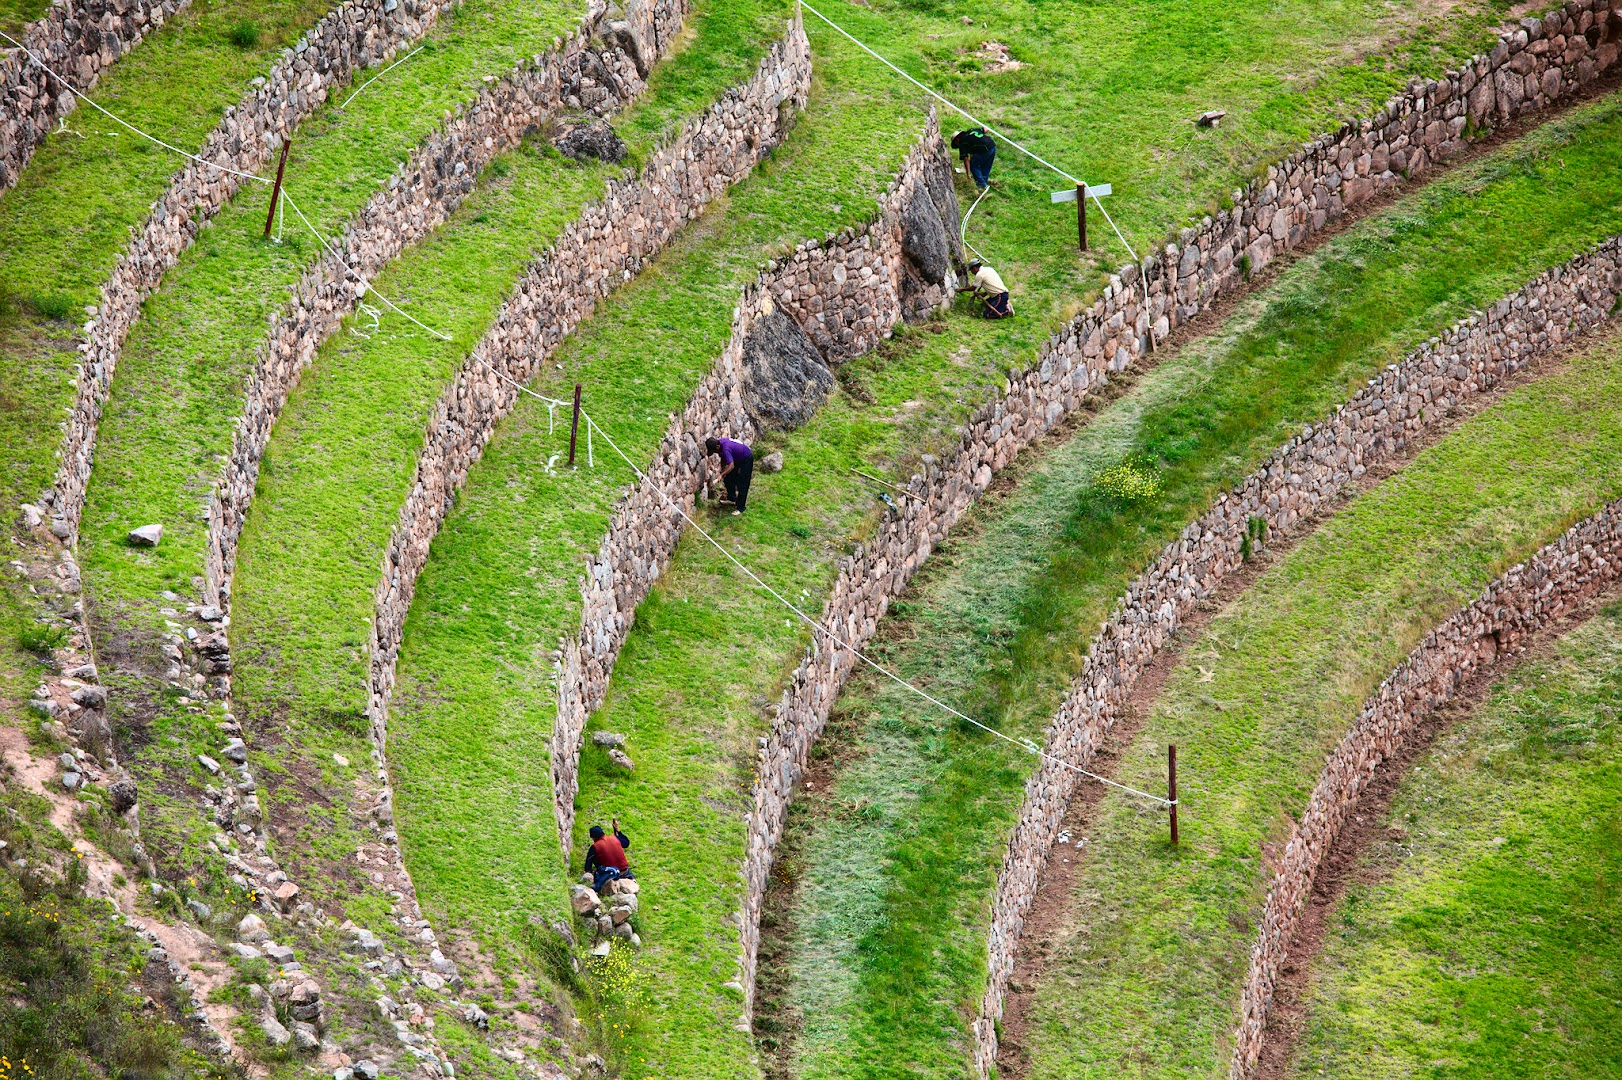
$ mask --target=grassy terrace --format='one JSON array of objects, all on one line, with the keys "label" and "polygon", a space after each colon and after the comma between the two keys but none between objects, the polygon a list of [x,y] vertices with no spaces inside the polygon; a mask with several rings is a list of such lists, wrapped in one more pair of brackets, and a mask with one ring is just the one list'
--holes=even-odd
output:
[{"label": "grassy terrace", "polygon": [[[597,471],[544,468],[568,439],[533,402],[524,402],[496,436],[437,542],[406,632],[390,742],[400,828],[418,888],[430,907],[492,939],[509,933],[538,905],[550,911],[561,899],[551,829],[545,746],[553,711],[550,650],[576,627],[579,558],[597,546],[618,486],[630,476],[599,443]],[[1299,20],[1206,10],[1199,31],[1157,8],[1047,10],[1008,8],[983,25],[984,10],[965,3],[932,10],[839,8],[835,18],[895,57],[923,57],[916,70],[1021,133],[1041,123],[1039,149],[1116,184],[1123,227],[1141,244],[1234,185],[1255,160],[1391,91],[1409,70],[1435,70],[1433,42],[1467,52],[1478,15],[1427,34],[1376,18],[1383,8],[1301,5]],[[735,887],[753,739],[805,639],[702,548],[687,544],[642,612],[598,725],[628,733],[636,774],[616,779],[588,752],[582,776],[581,827],[618,811],[634,837],[649,897],[640,917],[652,998],[643,1067],[655,1075],[755,1075],[748,1036],[731,1030],[739,1009],[719,984],[733,976]],[[844,388],[806,429],[761,444],[786,450],[788,470],[758,482],[748,516],[710,520],[739,555],[815,608],[844,549],[871,530],[877,503],[846,471],[851,464],[907,472],[907,460],[950,439],[959,421],[1076,308],[1098,277],[1071,253],[1073,222],[1046,206],[1049,179],[1007,154],[997,167],[1001,189],[976,212],[975,235],[1014,285],[1023,318],[999,325],[955,317],[843,368]],[[633,457],[644,457],[724,343],[737,290],[769,255],[859,214],[916,129],[916,105],[848,46],[809,20],[820,76],[809,111],[787,144],[704,225],[609,302],[558,356],[561,369],[541,382],[552,393],[583,381],[587,406]],[[1129,111],[1116,97],[1147,65],[1182,71],[1177,92],[1137,97]],[[324,665],[359,710],[363,657],[329,646]],[[987,39],[1007,42],[1029,68],[988,76],[974,51]],[[1216,96],[1229,106],[1234,126],[1199,133],[1183,122]],[[1337,65],[1375,40],[1391,43],[1377,62]],[[376,552],[367,575],[348,588],[370,600]],[[1255,62],[1274,74],[1252,78],[1234,72]]]},{"label": "grassy terrace", "polygon": [[1622,972],[1617,899],[1622,880],[1617,841],[1622,834],[1622,768],[1616,720],[1622,703],[1622,609],[1614,604],[1564,639],[1556,652],[1507,672],[1483,705],[1444,734],[1408,775],[1385,820],[1386,837],[1365,853],[1359,879],[1340,902],[1315,965],[1307,1026],[1294,1070],[1297,1075],[1519,1077],[1616,1075],[1622,1062],[1613,1034],[1622,1022]]},{"label": "grassy terrace", "polygon": [[49,0],[0,0],[0,30],[19,40],[29,24],[43,16],[49,10],[50,4]]},{"label": "grassy terrace", "polygon": [[[1038,737],[1081,664],[1088,637],[1132,578],[1220,491],[1238,481],[1303,423],[1322,417],[1373,373],[1472,308],[1488,303],[1622,224],[1622,208],[1606,178],[1622,165],[1622,98],[1586,108],[1461,170],[1327,244],[1235,311],[1222,328],[1154,368],[1062,445],[1023,468],[1012,493],[984,504],[933,559],[905,602],[895,605],[881,653],[888,665],[929,692],[1013,734]],[[835,781],[803,796],[792,818],[780,880],[794,886],[792,901],[778,903],[773,958],[763,985],[773,1003],[759,1027],[802,1077],[846,1075],[852,1045],[876,1059],[881,1046],[902,1054],[925,1074],[958,1074],[985,978],[985,923],[1004,841],[1020,804],[1029,759],[1004,744],[954,730],[896,686],[865,674],[852,679],[824,742]],[[1096,486],[1099,474],[1125,460],[1152,461],[1161,488],[1153,499],[1123,504]]]},{"label": "grassy terrace", "polygon": [[[363,315],[326,346],[290,400],[266,454],[258,492],[240,547],[232,635],[243,663],[234,699],[262,737],[285,740],[330,770],[333,750],[367,763],[364,651],[380,559],[412,476],[427,419],[443,387],[492,319],[527,264],[602,187],[611,169],[575,165],[543,142],[509,154],[488,170],[479,193],[426,242],[403,256],[375,281],[377,289],[454,338],[450,343],[431,338],[395,318],[373,331]],[[650,95],[618,127],[639,154],[752,73],[766,46],[784,30],[781,7],[723,2],[701,5],[685,49],[658,69]],[[287,789],[278,804],[290,811],[302,793]]]},{"label": "grassy terrace", "polygon": [[[254,184],[228,205],[168,274],[129,336],[104,413],[81,531],[80,553],[87,595],[106,650],[132,656],[155,647],[149,631],[162,628],[163,610],[177,604],[161,594],[193,596],[192,578],[202,571],[207,493],[230,446],[246,382],[269,315],[285,303],[289,288],[319,254],[319,245],[289,212],[281,245],[262,238],[268,192]],[[287,165],[288,187],[314,225],[330,234],[356,211],[450,108],[473,98],[485,74],[502,74],[521,58],[546,49],[556,34],[577,24],[580,15],[567,3],[535,5],[507,0],[468,0],[437,26],[423,51],[340,109],[341,94],[300,126]],[[218,737],[212,726],[138,678],[113,676],[119,723],[142,734],[140,769],[152,775],[204,778],[193,756]],[[192,805],[182,802],[148,806],[144,826],[160,839],[159,850],[181,862],[188,833],[212,834]],[[128,529],[150,521],[165,525],[163,544],[140,552],[123,541]],[[385,277],[375,282],[382,294],[409,306],[420,300],[397,279]],[[373,341],[399,346],[409,325],[395,317]],[[561,212],[546,216],[534,226],[556,228]],[[476,331],[463,326],[459,339],[464,347]],[[566,185],[557,197],[566,200],[579,194]],[[490,245],[488,263],[497,262],[496,245]]]},{"label": "grassy terrace", "polygon": [[[142,221],[181,163],[177,157],[136,137],[92,109],[80,108],[68,117],[68,133],[56,134],[37,150],[16,187],[0,197],[0,504],[9,506],[34,497],[50,482],[60,433],[55,422],[73,401],[74,333],[123,246],[130,229]],[[328,11],[326,0],[225,0],[198,3],[147,39],[102,76],[91,98],[144,130],[183,148],[198,147],[225,111],[248,91],[250,80],[274,65],[278,50]],[[257,46],[243,49],[228,40],[232,26],[248,20],[260,29]],[[0,7],[0,29],[12,9]]]},{"label": "grassy terrace", "polygon": [[1183,845],[1175,852],[1166,844],[1164,816],[1106,795],[1071,895],[1065,935],[1038,988],[1028,1031],[1033,1077],[1226,1075],[1238,997],[1270,871],[1267,852],[1279,850],[1323,763],[1366,697],[1424,634],[1504,570],[1622,491],[1617,466],[1622,450],[1622,342],[1614,338],[1571,360],[1566,369],[1515,391],[1420,455],[1401,473],[1360,498],[1301,544],[1193,640],[1122,760],[1121,779],[1138,787],[1163,783],[1165,744],[1178,744]]}]

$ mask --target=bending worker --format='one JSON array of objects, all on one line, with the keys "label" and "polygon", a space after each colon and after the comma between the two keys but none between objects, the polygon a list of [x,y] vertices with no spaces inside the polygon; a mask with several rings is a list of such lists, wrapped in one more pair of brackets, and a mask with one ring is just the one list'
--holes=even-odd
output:
[{"label": "bending worker", "polygon": [[585,857],[584,869],[593,875],[593,889],[599,893],[612,881],[622,878],[635,878],[630,869],[625,851],[630,845],[630,839],[619,829],[616,817],[611,820],[612,835],[607,835],[600,825],[593,825],[590,830],[591,842]]},{"label": "bending worker", "polygon": [[959,152],[964,168],[981,190],[989,186],[989,175],[996,156],[996,142],[983,128],[977,127],[955,133],[950,142],[951,147]]},{"label": "bending worker", "polygon": [[996,271],[975,258],[968,263],[972,284],[969,290],[983,301],[982,316],[988,319],[1002,319],[1013,315],[1009,291]]},{"label": "bending worker", "polygon": [[753,461],[751,448],[744,443],[724,437],[711,437],[706,440],[706,454],[719,455],[722,465],[720,476],[724,484],[726,493],[725,501],[730,501],[734,506],[734,516],[745,511],[748,492],[752,477]]}]

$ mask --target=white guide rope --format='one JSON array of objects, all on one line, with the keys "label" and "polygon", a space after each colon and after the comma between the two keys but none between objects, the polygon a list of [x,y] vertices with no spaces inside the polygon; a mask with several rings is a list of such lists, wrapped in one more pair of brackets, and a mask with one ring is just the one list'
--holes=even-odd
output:
[{"label": "white guide rope", "polygon": [[[1085,183],[974,116],[933,89],[927,86],[850,34],[803,0],[799,0],[799,6],[809,11],[819,19],[862,50],[944,105],[1006,142],[1014,148],[1072,183],[1086,190]],[[1092,196],[1095,203],[1103,214],[1117,237],[1132,257],[1134,262],[1140,261],[1137,253],[1127,241],[1098,197]]]},{"label": "white guide rope", "polygon": [[[133,133],[176,154],[196,163],[242,179],[267,184],[273,183],[270,179],[230,168],[186,152],[138,128],[101,106],[74,87],[47,65],[35,54],[15,39],[0,30],[0,36],[27,54],[30,60],[78,98]],[[389,308],[431,335],[446,341],[452,340],[449,336],[423,324],[370,287],[293,203],[289,190],[284,183],[280,198],[293,207],[295,214],[321,245],[358,283],[357,300],[368,291]],[[276,240],[280,241],[280,226]]]},{"label": "white guide rope", "polygon": [[420,46],[405,56],[400,58],[357,88],[338,106],[338,111],[344,109],[357,96],[375,81],[416,55],[427,46]]},{"label": "white guide rope", "polygon": [[[1176,805],[1173,801],[1129,787],[1049,755],[1029,739],[1017,739],[977,721],[904,680],[835,634],[771,587],[716,540],[658,485],[653,488],[701,536],[756,584],[814,630],[891,681],[955,717],[984,732],[1085,777],[1166,806]],[[77,97],[128,130],[191,161],[243,179],[270,184],[269,179],[230,168],[188,153],[124,121],[80,92],[15,39],[0,30],[0,37],[25,52],[29,58]],[[311,234],[357,283],[357,300],[368,292],[397,314],[438,339],[449,341],[451,337],[424,324],[372,289],[359,272],[350,267],[334,246],[316,229],[293,200],[284,183],[282,196]],[[820,19],[917,86],[977,124],[1001,135],[866,47],[808,5],[803,5]],[[629,466],[640,481],[646,475],[591,418],[584,410],[580,411],[587,424],[588,467],[593,467],[592,428],[597,427],[612,450]],[[572,403],[546,397],[516,382],[485,361],[496,376],[547,405],[550,409]],[[1011,145],[1074,183],[1082,183],[1005,136],[1001,136]],[[1126,244],[1118,229],[1115,234]]]},{"label": "white guide rope", "polygon": [[960,225],[960,243],[974,253],[983,263],[987,258],[976,248],[966,240],[966,230],[969,219],[975,209],[990,190],[988,186],[982,189],[974,202],[964,216]]},{"label": "white guide rope", "polygon": [[[849,653],[886,678],[946,712],[978,729],[1082,776],[1169,807],[1176,805],[1174,801],[1133,788],[1064,761],[1045,752],[1030,739],[1017,739],[975,720],[906,681],[851,645],[790,601],[757,575],[705,530],[673,499],[657,485],[653,485],[655,491],[696,531],[712,546],[756,584],[816,632],[824,634],[830,642]],[[639,480],[645,479],[645,473],[618,446],[611,437],[583,409],[580,414],[586,421],[588,429],[588,447],[591,428],[596,427],[612,450],[628,465]],[[566,404],[537,393],[498,372],[497,376],[542,402]]]}]

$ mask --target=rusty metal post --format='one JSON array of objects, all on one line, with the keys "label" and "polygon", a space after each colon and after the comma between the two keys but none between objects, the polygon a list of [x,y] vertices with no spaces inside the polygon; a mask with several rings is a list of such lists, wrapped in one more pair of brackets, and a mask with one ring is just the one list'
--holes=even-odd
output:
[{"label": "rusty metal post", "polygon": [[1086,188],[1084,184],[1077,183],[1076,188],[1076,199],[1078,210],[1078,228],[1079,244],[1081,252],[1088,252],[1086,213]]},{"label": "rusty metal post", "polygon": [[281,191],[286,163],[290,146],[291,139],[289,135],[284,139],[271,199],[264,230],[264,237],[269,238],[271,234],[273,222]]},{"label": "rusty metal post", "polygon": [[581,385],[577,383],[574,388],[573,405],[568,465],[572,468],[575,464],[577,434],[580,417]]},{"label": "rusty metal post", "polygon": [[1176,847],[1179,842],[1177,792],[1177,760],[1175,744],[1169,744],[1168,749],[1168,794],[1170,817],[1170,834],[1172,846]]}]

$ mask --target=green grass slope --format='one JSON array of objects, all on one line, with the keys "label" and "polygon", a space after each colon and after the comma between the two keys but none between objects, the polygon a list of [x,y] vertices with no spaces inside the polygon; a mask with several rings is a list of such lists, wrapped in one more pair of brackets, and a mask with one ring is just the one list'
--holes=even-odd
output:
[{"label": "green grass slope", "polygon": [[42,17],[50,9],[50,0],[0,0],[0,31],[20,40],[29,24]]},{"label": "green grass slope", "polygon": [[50,821],[51,803],[0,774],[0,839],[7,843],[0,865],[0,1078],[7,1080],[75,1080],[99,1076],[160,1077],[182,1080],[225,1077],[226,1071],[183,1038],[191,1030],[164,962],[149,958],[150,946],[111,920],[108,901],[85,895],[86,874],[68,838]]},{"label": "green grass slope", "polygon": [[[320,253],[320,247],[289,212],[281,245],[262,237],[269,192],[254,184],[224,209],[167,275],[129,335],[103,416],[83,517],[79,550],[88,604],[104,648],[114,654],[150,649],[176,596],[195,596],[192,578],[203,571],[208,493],[231,443],[246,384],[270,314],[284,306],[289,288]],[[359,209],[449,109],[475,97],[484,75],[505,73],[521,58],[541,51],[581,17],[570,3],[535,5],[504,0],[467,0],[436,26],[422,52],[341,107],[345,93],[317,111],[296,133],[287,168],[287,184],[314,225],[330,234]],[[193,755],[217,739],[210,720],[199,728],[173,693],[159,693],[141,679],[113,674],[113,718],[143,751],[131,766],[153,777],[167,770],[203,780]],[[416,349],[392,356],[394,370],[420,372],[427,337],[395,315],[371,338],[361,338],[371,320],[362,319],[345,339],[375,348]],[[187,801],[149,805],[146,823],[167,853],[179,856],[188,832],[211,831]],[[495,273],[526,254],[528,237],[518,230],[505,251],[485,237],[454,249],[475,268]],[[564,205],[548,215],[514,214],[542,233],[557,227],[584,179],[557,187],[532,180],[519,192],[544,191]],[[381,274],[376,288],[427,321],[431,311],[401,278]],[[134,550],[124,540],[129,529],[151,521],[164,524],[164,541],[154,549]],[[464,349],[482,326],[470,305],[471,325],[446,324]],[[439,290],[456,290],[467,285],[451,273],[432,280]],[[470,201],[485,209],[487,192]],[[354,399],[364,407],[373,401],[363,393]]]},{"label": "green grass slope", "polygon": [[[1238,481],[1303,424],[1317,419],[1424,338],[1622,226],[1622,208],[1608,179],[1622,163],[1622,99],[1611,98],[1505,147],[1329,242],[1235,311],[1222,328],[1154,368],[1059,447],[1026,467],[1010,495],[986,502],[933,559],[906,600],[895,605],[880,654],[889,667],[940,698],[1010,733],[1037,739],[1082,663],[1089,634],[1135,575],[1222,490]],[[797,803],[778,879],[796,889],[792,901],[775,904],[778,940],[763,984],[771,1005],[757,1026],[800,1077],[889,1075],[884,1053],[900,1054],[917,1072],[953,1076],[962,1070],[985,979],[985,927],[1006,837],[1020,805],[1030,758],[1013,747],[955,727],[894,684],[865,672],[852,679],[821,748],[836,776]],[[1122,502],[1099,479],[1124,461],[1148,463],[1159,483],[1155,496]]]},{"label": "green grass slope", "polygon": [[1295,1075],[1361,1077],[1589,1077],[1622,1075],[1622,1053],[1614,1036],[1622,1026],[1622,752],[1617,732],[1622,702],[1622,608],[1613,605],[1563,639],[1556,652],[1506,672],[1484,703],[1442,736],[1408,773],[1384,822],[1386,837],[1366,852],[1356,879],[1330,919],[1322,951],[1314,962],[1308,1015],[1294,1070]]},{"label": "green grass slope", "polygon": [[[266,741],[286,740],[284,765],[304,752],[328,762],[333,751],[367,762],[365,709],[367,661],[364,654],[380,562],[411,483],[425,428],[441,391],[491,321],[527,265],[604,185],[611,167],[570,163],[543,142],[505,156],[485,174],[480,191],[448,223],[381,273],[373,285],[424,321],[452,335],[447,343],[389,317],[375,330],[364,316],[351,319],[307,371],[283,412],[266,454],[257,492],[240,545],[232,633],[239,662],[233,697],[246,722]],[[712,104],[727,88],[750,79],[768,45],[783,35],[785,6],[722,0],[700,6],[684,48],[656,71],[649,94],[618,125],[639,155]],[[284,808],[305,797],[290,787],[276,797]]]},{"label": "green grass slope", "polygon": [[[179,157],[138,138],[94,109],[82,106],[67,118],[68,133],[55,134],[37,150],[16,187],[0,198],[0,505],[34,498],[50,483],[60,434],[57,424],[74,399],[75,332],[129,236],[183,162]],[[91,98],[141,129],[182,148],[197,148],[223,115],[276,60],[281,49],[330,10],[326,0],[225,0],[196,4],[146,39],[102,76]],[[230,28],[247,20],[261,30],[256,46],[244,49],[230,42]]]},{"label": "green grass slope", "polygon": [[1326,754],[1343,735],[1365,698],[1426,632],[1506,569],[1621,492],[1622,418],[1622,341],[1612,339],[1572,359],[1565,370],[1518,389],[1416,457],[1406,469],[1358,499],[1298,546],[1193,640],[1121,761],[1120,780],[1142,789],[1163,786],[1165,745],[1178,744],[1181,848],[1168,846],[1164,814],[1115,792],[1104,796],[1072,891],[1062,936],[1028,1014],[1032,1077],[1226,1076],[1242,978],[1271,872],[1268,853],[1282,850],[1292,814],[1301,812]]},{"label": "green grass slope", "polygon": [[[553,710],[548,652],[576,627],[579,558],[597,547],[617,486],[630,477],[598,445],[598,469],[552,475],[543,465],[566,445],[567,431],[550,430],[544,408],[525,401],[494,439],[435,546],[407,630],[390,728],[397,820],[424,901],[498,934],[534,907],[557,908],[533,883],[555,879],[544,749]],[[1234,185],[1258,146],[1277,148],[1391,91],[1405,65],[1430,69],[1432,39],[1380,19],[1380,10],[1302,5],[1302,19],[1257,19],[1247,12],[1205,11],[1207,35],[1162,33],[1157,11],[1130,8],[1122,22],[1140,34],[1135,47],[1079,62],[1085,40],[1111,39],[1120,10],[1006,8],[994,14],[968,4],[829,11],[859,34],[904,60],[994,121],[1043,139],[1038,148],[1094,174],[1116,168],[1104,154],[1139,133],[1123,117],[1150,132],[1113,175],[1124,229],[1142,241]],[[674,1075],[754,1075],[748,1037],[732,1030],[738,1005],[719,984],[733,977],[735,884],[754,737],[805,639],[741,579],[689,542],[641,612],[599,724],[631,734],[636,775],[617,780],[588,752],[582,778],[582,827],[619,809],[635,835],[651,898],[641,914],[651,994],[646,1070]],[[761,445],[786,450],[788,471],[758,482],[748,516],[718,521],[725,543],[778,584],[816,608],[842,551],[872,528],[877,503],[847,467],[906,470],[918,453],[947,442],[968,410],[994,393],[1005,369],[1024,362],[1097,281],[1096,264],[1075,259],[1072,220],[1048,207],[1046,175],[1006,152],[997,167],[1001,187],[975,215],[975,235],[1013,282],[1023,317],[1002,325],[957,318],[842,368],[845,388],[806,429]],[[807,116],[771,163],[734,191],[726,207],[604,307],[558,355],[559,371],[542,382],[554,395],[582,380],[588,407],[634,458],[647,457],[666,421],[723,346],[738,289],[767,257],[862,212],[875,179],[892,168],[915,130],[916,105],[892,77],[808,18],[820,76]],[[1180,42],[1175,61],[1199,76],[1119,111],[1114,98],[1075,114],[1074,101],[1098,102],[1168,40]],[[1184,124],[1214,94],[1233,94],[1234,126],[1197,134]],[[995,38],[1042,69],[989,74],[972,54]],[[1238,90],[1232,69],[1287,54],[1300,78],[1274,74]],[[1481,23],[1468,19],[1442,27],[1449,50],[1465,49]],[[1376,63],[1356,61],[1358,42],[1394,42]],[[1311,19],[1305,13],[1334,10],[1358,25]],[[333,651],[330,663],[362,667]]]}]

